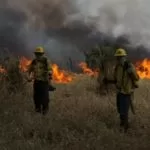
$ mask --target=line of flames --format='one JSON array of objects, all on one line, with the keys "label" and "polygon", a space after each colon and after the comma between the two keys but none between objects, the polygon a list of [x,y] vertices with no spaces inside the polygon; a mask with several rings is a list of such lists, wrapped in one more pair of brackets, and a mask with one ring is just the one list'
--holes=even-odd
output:
[{"label": "line of flames", "polygon": [[[67,83],[72,81],[74,77],[73,76],[72,74],[66,71],[59,69],[58,65],[56,64],[52,64],[53,76],[53,80],[58,83]],[[135,66],[136,66],[136,68],[137,72],[141,79],[150,79],[150,60],[148,59],[144,59],[143,61],[137,62]],[[84,74],[86,74],[90,76],[97,76],[98,72],[97,71],[93,71],[89,68],[87,67],[86,63],[82,62],[79,65],[81,68]],[[20,71],[26,72],[27,70],[28,65],[30,65],[31,61],[24,57],[23,56],[20,60],[20,63],[19,68],[22,70]],[[6,73],[6,71],[1,65],[0,67],[0,72],[2,73]]]}]

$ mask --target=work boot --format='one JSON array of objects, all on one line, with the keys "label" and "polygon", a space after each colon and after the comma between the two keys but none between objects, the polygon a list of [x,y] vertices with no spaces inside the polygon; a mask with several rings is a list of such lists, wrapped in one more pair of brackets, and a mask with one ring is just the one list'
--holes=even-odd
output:
[{"label": "work boot", "polygon": [[48,113],[48,108],[47,110],[43,110],[42,113],[44,116]]},{"label": "work boot", "polygon": [[125,121],[124,116],[124,115],[120,115],[120,127],[123,127],[125,123],[124,119]]},{"label": "work boot", "polygon": [[40,108],[36,108],[35,111],[35,112],[40,113],[41,113],[41,109]]},{"label": "work boot", "polygon": [[45,115],[48,113],[49,109],[49,107],[47,106],[45,107],[44,105],[42,109],[42,114]]},{"label": "work boot", "polygon": [[124,121],[122,120],[120,120],[120,127],[119,131],[122,132],[123,132],[124,126]]},{"label": "work boot", "polygon": [[129,125],[127,121],[124,126],[124,132],[126,133],[128,131],[129,127]]},{"label": "work boot", "polygon": [[124,123],[121,119],[120,126],[121,127],[125,126],[124,125]]}]

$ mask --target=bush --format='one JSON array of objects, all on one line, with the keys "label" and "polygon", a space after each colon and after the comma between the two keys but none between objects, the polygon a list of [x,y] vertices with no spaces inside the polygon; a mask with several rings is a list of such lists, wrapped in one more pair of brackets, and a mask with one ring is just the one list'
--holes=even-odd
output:
[{"label": "bush", "polygon": [[98,89],[100,93],[104,93],[104,91],[108,91],[106,89],[107,87],[105,83],[103,81],[104,78],[111,79],[112,79],[115,65],[115,61],[114,57],[115,49],[113,47],[107,46],[97,46],[93,48],[89,53],[85,55],[86,59],[86,62],[89,68],[90,67],[92,69],[96,69],[100,72],[99,73],[97,80],[98,84]]},{"label": "bush", "polygon": [[5,71],[6,72],[1,73],[0,78],[1,78],[0,83],[1,81],[1,89],[3,88],[7,88],[8,92],[10,93],[14,93],[23,91],[25,87],[24,76],[20,69],[19,70],[19,65],[20,61],[19,58],[17,58],[13,56],[10,53],[9,56],[5,57],[6,58],[1,58],[1,62],[2,66]]}]

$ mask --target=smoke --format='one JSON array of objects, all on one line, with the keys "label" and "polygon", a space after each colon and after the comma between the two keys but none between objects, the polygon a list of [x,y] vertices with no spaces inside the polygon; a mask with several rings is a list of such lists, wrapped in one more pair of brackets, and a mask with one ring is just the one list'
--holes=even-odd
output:
[{"label": "smoke", "polygon": [[94,26],[96,30],[113,36],[116,37],[123,35],[128,35],[130,40],[132,44],[137,45],[144,44],[144,45],[149,47],[150,33],[150,12],[149,8],[150,2],[149,0],[133,0],[135,1],[127,0],[76,0],[72,1],[72,5],[76,8],[77,12],[72,14],[67,18],[67,22],[78,21],[90,26]]},{"label": "smoke", "polygon": [[18,55],[18,54],[31,56],[33,52],[35,47],[39,45],[45,47],[47,53],[52,60],[62,65],[65,65],[67,60],[71,58],[74,63],[83,60],[84,56],[79,50],[83,47],[83,43],[86,43],[87,35],[90,31],[84,28],[79,25],[76,29],[71,29],[64,25],[67,15],[69,12],[69,2],[64,0],[45,0],[41,1],[31,0],[9,0],[5,1],[1,1],[0,4],[1,9],[0,18],[1,23],[0,26],[0,45],[1,49],[6,48]]},{"label": "smoke", "polygon": [[26,55],[31,56],[35,47],[39,45],[45,47],[47,53],[52,60],[61,65],[65,66],[68,60],[71,58],[74,64],[75,64],[84,59],[82,51],[88,49],[95,44],[104,40],[105,39],[114,42],[119,37],[126,35],[123,41],[126,41],[127,43],[136,47],[140,47],[143,45],[149,48],[150,32],[150,23],[149,19],[150,15],[150,11],[148,7],[150,3],[148,0],[133,0],[135,1],[127,0],[41,0],[0,0],[0,44],[1,49],[7,48],[11,51],[21,55]]}]

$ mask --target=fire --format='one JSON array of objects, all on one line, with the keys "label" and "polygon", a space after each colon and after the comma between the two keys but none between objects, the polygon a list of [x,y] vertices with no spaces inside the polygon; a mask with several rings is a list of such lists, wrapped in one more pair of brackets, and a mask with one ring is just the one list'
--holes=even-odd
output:
[{"label": "fire", "polygon": [[98,72],[96,71],[94,71],[89,68],[88,67],[86,63],[85,62],[81,62],[79,65],[83,71],[83,73],[88,75],[91,76],[97,76]]},{"label": "fire", "polygon": [[[52,63],[53,76],[52,74],[54,82],[61,83],[67,83],[72,81],[73,79],[74,78],[70,75],[69,74],[69,73],[63,70],[60,70],[58,66],[59,65],[53,64]],[[31,60],[28,59],[24,57],[23,56],[20,60],[20,63],[19,68],[24,72],[26,72],[28,68],[29,64],[30,66]]]},{"label": "fire", "polygon": [[31,60],[28,59],[24,57],[21,57],[20,59],[19,68],[22,70],[20,71],[26,72],[28,68],[28,67],[31,63]]},{"label": "fire", "polygon": [[[52,64],[53,76],[53,78],[54,82],[59,83],[67,83],[72,81],[73,79],[73,74],[72,76],[69,72],[62,70],[60,70],[57,64]],[[145,59],[142,61],[137,62],[135,66],[136,66],[136,68],[137,72],[141,79],[150,79],[150,61],[149,59]],[[89,68],[88,67],[86,63],[85,62],[81,62],[79,65],[81,68],[84,74],[86,74],[90,76],[97,76],[98,74],[98,72],[96,71],[94,71]],[[20,60],[19,67],[21,71],[26,72],[31,62],[31,60],[24,57],[20,58]],[[0,73],[4,73],[5,74],[7,72],[4,67],[0,65]]]},{"label": "fire", "polygon": [[53,80],[58,83],[67,83],[72,81],[73,79],[74,78],[65,71],[64,70],[60,70],[58,66],[55,64],[52,65],[53,75]]},{"label": "fire", "polygon": [[[60,70],[58,66],[56,64],[52,64],[53,76],[52,74],[54,82],[61,83],[67,83],[72,81],[73,79],[74,78],[65,71],[64,70]],[[23,56],[20,60],[20,66],[19,66],[21,70],[25,72],[26,70],[27,72],[27,69],[31,62],[32,61],[24,57]]]},{"label": "fire", "polygon": [[148,59],[144,59],[143,61],[139,62],[136,63],[136,68],[137,72],[141,79],[145,79],[143,78],[148,79],[150,79],[150,60]]},{"label": "fire", "polygon": [[[136,66],[136,69],[138,74],[141,79],[150,79],[150,59],[144,59],[143,61],[137,62],[135,66]],[[83,72],[84,73],[90,76],[97,76],[98,72],[97,71],[93,71],[89,68],[88,68],[86,63],[82,62],[78,65],[82,68]]]},{"label": "fire", "polygon": [[1,65],[0,68],[0,73],[6,73],[6,71]]}]

